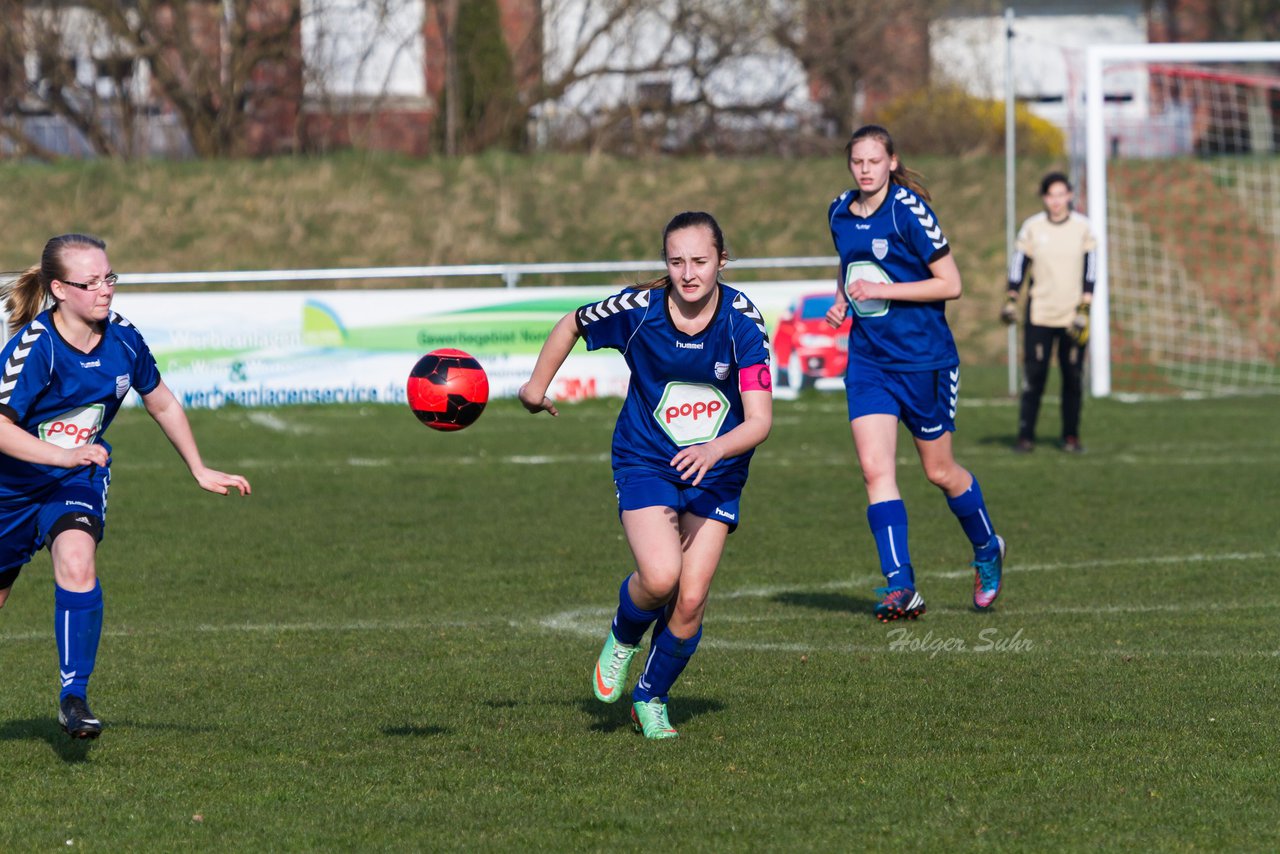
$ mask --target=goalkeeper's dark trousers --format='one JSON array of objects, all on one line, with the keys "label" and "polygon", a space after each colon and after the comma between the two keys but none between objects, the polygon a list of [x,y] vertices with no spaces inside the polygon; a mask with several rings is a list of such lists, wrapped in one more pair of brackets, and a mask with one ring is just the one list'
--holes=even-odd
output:
[{"label": "goalkeeper's dark trousers", "polygon": [[1065,328],[1044,327],[1026,323],[1024,329],[1024,376],[1021,394],[1018,439],[1034,441],[1041,400],[1046,385],[1053,353],[1056,348],[1062,375],[1061,399],[1062,438],[1078,437],[1083,395],[1082,389],[1085,348],[1076,345],[1068,336]]}]

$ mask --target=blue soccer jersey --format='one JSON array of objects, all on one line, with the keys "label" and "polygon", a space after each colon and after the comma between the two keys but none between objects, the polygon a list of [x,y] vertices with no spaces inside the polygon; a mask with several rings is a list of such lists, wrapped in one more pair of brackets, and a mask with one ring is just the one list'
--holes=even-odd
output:
[{"label": "blue soccer jersey", "polygon": [[[648,468],[678,482],[681,474],[669,464],[681,447],[707,442],[737,427],[744,419],[738,372],[743,368],[769,364],[768,337],[761,313],[744,294],[721,283],[716,292],[718,303],[713,320],[700,332],[690,335],[677,330],[668,313],[665,289],[630,289],[579,309],[575,318],[589,350],[612,348],[621,351],[631,372],[628,392],[617,421],[612,444],[612,462],[615,471],[636,465]],[[703,483],[745,483],[752,450],[739,456],[722,460],[703,476]]]},{"label": "blue soccer jersey", "polygon": [[[125,319],[113,311],[104,326],[103,337],[90,353],[84,353],[68,344],[56,330],[51,310],[47,310],[9,339],[0,352],[4,375],[0,381],[0,413],[37,438],[68,449],[100,441],[110,453],[110,446],[101,437],[117,413],[131,387],[143,395],[155,389],[161,380],[157,365],[141,334]],[[0,454],[0,501],[35,494],[76,470],[29,463]]]},{"label": "blue soccer jersey", "polygon": [[912,191],[898,185],[891,185],[884,203],[868,217],[855,216],[850,210],[851,201],[857,197],[858,190],[848,189],[832,202],[829,211],[830,230],[841,263],[840,281],[853,317],[849,350],[850,359],[897,371],[931,370],[959,364],[958,353],[945,317],[944,301],[920,302],[885,300],[852,301],[848,296],[848,284],[858,279],[889,283],[922,281],[934,277],[928,265],[951,250],[930,207]]}]

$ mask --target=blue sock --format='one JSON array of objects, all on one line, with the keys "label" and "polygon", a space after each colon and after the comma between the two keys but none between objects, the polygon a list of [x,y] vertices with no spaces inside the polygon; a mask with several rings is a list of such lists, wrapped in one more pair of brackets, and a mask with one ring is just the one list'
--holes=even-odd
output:
[{"label": "blue sock", "polygon": [[86,592],[72,592],[55,585],[55,630],[59,659],[61,684],[60,701],[71,694],[86,699],[88,680],[94,668],[103,621],[103,597],[100,583],[95,582],[95,588]]},{"label": "blue sock", "polygon": [[904,502],[899,499],[871,504],[867,510],[867,519],[876,544],[882,572],[885,576],[888,586],[915,589],[914,574],[908,547],[908,519]]},{"label": "blue sock", "polygon": [[698,632],[690,639],[680,639],[665,628],[653,641],[644,671],[632,693],[633,702],[645,702],[656,697],[664,703],[668,702],[668,692],[679,676],[696,650],[702,634],[700,626]]},{"label": "blue sock", "polygon": [[635,645],[639,643],[650,626],[664,612],[664,605],[652,610],[641,609],[632,601],[628,587],[630,575],[622,583],[619,592],[619,605],[612,624],[612,630],[615,638],[621,643],[628,645]]},{"label": "blue sock", "polygon": [[971,486],[961,495],[954,497],[947,496],[948,506],[959,521],[966,535],[973,545],[976,558],[980,560],[990,559],[998,553],[999,549],[993,525],[990,519],[978,481],[974,476]]}]

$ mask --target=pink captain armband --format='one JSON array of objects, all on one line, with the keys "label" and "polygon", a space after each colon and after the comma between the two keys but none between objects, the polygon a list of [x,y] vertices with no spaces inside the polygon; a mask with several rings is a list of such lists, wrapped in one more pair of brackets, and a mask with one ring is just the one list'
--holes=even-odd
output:
[{"label": "pink captain armband", "polygon": [[768,364],[760,364],[740,369],[739,374],[739,388],[740,392],[755,391],[772,391],[771,371]]}]

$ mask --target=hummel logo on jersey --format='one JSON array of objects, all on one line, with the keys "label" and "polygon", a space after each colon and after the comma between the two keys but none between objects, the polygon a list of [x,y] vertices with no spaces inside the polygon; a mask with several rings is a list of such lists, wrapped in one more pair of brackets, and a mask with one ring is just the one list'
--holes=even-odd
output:
[{"label": "hummel logo on jersey", "polygon": [[859,223],[855,223],[855,230],[870,230],[871,228],[870,224]]},{"label": "hummel logo on jersey", "polygon": [[676,341],[675,344],[676,348],[683,349],[702,350],[705,346],[703,342],[686,342]]},{"label": "hummel logo on jersey", "polygon": [[90,361],[83,361],[80,363],[82,368],[88,369],[86,368],[101,367],[101,360],[92,360]]},{"label": "hummel logo on jersey", "polygon": [[717,506],[714,511],[715,515],[729,520],[730,521],[736,521],[736,515],[727,512]]}]

